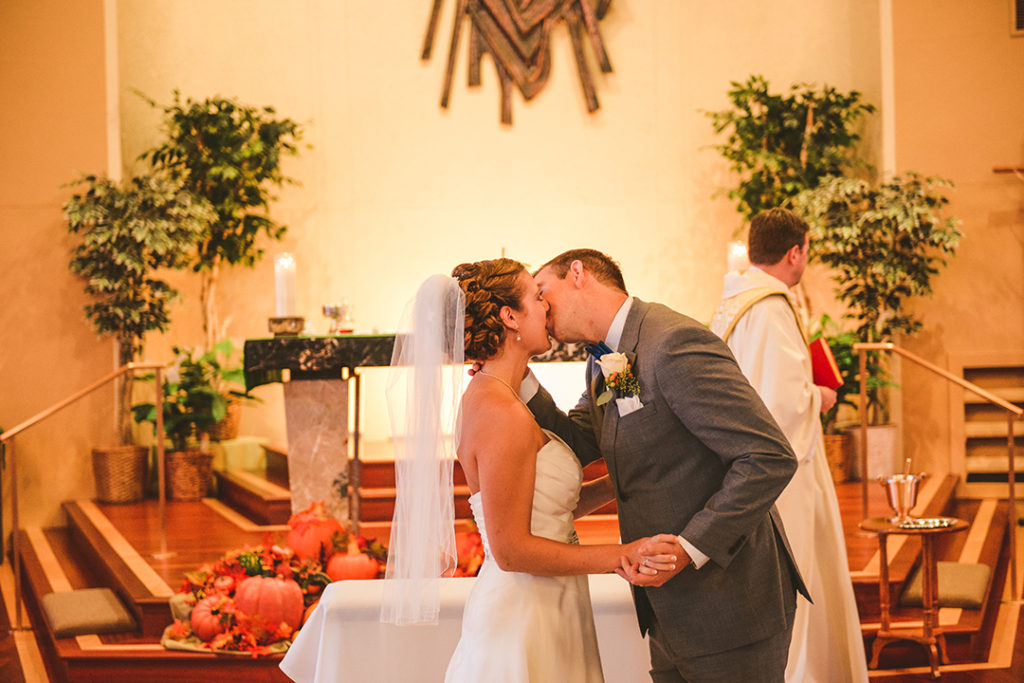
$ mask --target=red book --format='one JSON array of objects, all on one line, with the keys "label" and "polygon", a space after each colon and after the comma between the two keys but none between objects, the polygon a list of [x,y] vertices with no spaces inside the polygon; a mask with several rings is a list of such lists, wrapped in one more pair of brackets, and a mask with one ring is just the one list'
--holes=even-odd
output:
[{"label": "red book", "polygon": [[832,351],[824,338],[820,337],[809,344],[814,384],[835,390],[844,383]]}]

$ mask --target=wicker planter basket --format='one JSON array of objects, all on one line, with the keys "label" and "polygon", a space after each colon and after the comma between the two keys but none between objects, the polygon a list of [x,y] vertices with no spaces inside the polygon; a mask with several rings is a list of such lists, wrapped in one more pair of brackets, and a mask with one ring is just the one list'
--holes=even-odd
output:
[{"label": "wicker planter basket", "polygon": [[853,462],[854,448],[853,435],[846,433],[841,434],[824,434],[825,452],[832,478],[835,484],[849,481],[851,477],[851,469]]},{"label": "wicker planter basket", "polygon": [[228,401],[226,411],[225,417],[220,421],[209,428],[208,432],[211,439],[217,441],[223,441],[238,438],[241,408],[241,404],[236,401]]},{"label": "wicker planter basket", "polygon": [[169,499],[180,501],[192,501],[201,499],[207,495],[212,475],[212,466],[213,454],[194,450],[170,451],[165,453],[166,462],[167,494]]},{"label": "wicker planter basket", "polygon": [[92,462],[95,479],[97,500],[104,503],[134,503],[142,500],[148,460],[148,449],[142,446],[127,445],[92,449]]}]

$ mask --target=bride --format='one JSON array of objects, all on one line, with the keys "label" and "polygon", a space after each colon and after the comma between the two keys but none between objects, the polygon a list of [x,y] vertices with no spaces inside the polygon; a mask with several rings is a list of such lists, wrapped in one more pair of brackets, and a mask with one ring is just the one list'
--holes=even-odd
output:
[{"label": "bride", "polygon": [[[427,281],[418,294],[412,335],[397,342],[393,367],[415,367],[419,380],[411,381],[412,393],[406,392],[406,440],[410,451],[444,414],[436,407],[424,418],[425,405],[442,404],[440,387],[426,388],[439,375],[425,371],[423,355],[434,354],[441,365],[460,367],[464,358],[480,363],[463,395],[458,409],[451,409],[457,454],[471,492],[469,501],[484,544],[485,560],[465,606],[461,639],[448,667],[445,681],[561,681],[586,683],[603,680],[586,574],[615,571],[625,561],[648,574],[674,569],[675,538],[669,535],[640,539],[628,544],[578,545],[572,520],[610,501],[614,492],[607,476],[582,486],[582,469],[570,448],[553,433],[540,428],[519,397],[519,386],[531,357],[548,350],[547,309],[535,281],[521,264],[508,258],[457,265],[449,279],[438,276]],[[399,491],[387,577],[428,580],[451,568],[451,476],[442,453],[435,448],[428,455],[442,466],[440,495],[426,494],[427,511],[422,503],[402,508],[405,494],[424,496],[426,483],[438,481],[433,472],[396,459]],[[400,604],[414,605],[427,620],[436,616],[436,601],[429,583],[410,594],[403,589],[417,583],[394,582],[393,604],[386,603],[382,619],[399,623],[419,620],[402,614]],[[439,554],[421,528],[412,538],[401,528],[423,523],[425,513],[442,549]],[[422,578],[409,566],[424,560],[414,552],[441,557],[439,568],[429,561]],[[447,340],[439,348],[429,346],[433,339]]]}]

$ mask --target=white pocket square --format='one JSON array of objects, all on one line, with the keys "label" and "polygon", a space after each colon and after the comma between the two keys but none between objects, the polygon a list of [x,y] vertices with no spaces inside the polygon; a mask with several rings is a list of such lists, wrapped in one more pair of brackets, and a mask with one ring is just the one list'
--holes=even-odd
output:
[{"label": "white pocket square", "polygon": [[615,399],[618,412],[620,417],[625,416],[642,408],[643,406],[638,396],[630,396],[628,397]]}]

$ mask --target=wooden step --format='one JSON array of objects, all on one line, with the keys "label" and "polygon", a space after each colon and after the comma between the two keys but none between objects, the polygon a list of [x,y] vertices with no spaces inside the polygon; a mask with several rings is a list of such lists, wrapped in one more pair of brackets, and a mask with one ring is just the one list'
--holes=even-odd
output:
[{"label": "wooden step", "polygon": [[[391,520],[394,512],[395,484],[394,460],[386,457],[391,451],[391,445],[384,442],[370,442],[365,449],[376,457],[360,461],[360,520],[370,522]],[[286,522],[290,512],[284,512],[285,504],[262,500],[257,492],[251,491],[235,478],[218,472],[221,499],[256,522],[266,524],[280,524]],[[272,444],[262,444],[266,457],[265,482],[276,485],[278,493],[287,490],[288,455],[286,447]],[[468,502],[469,494],[465,475],[460,464],[456,459],[453,469],[453,482],[455,486],[455,514],[457,519],[472,519],[472,512]],[[602,459],[583,468],[584,480],[589,481],[607,475],[607,467]],[[612,501],[591,514],[612,515],[617,513],[616,502]],[[240,477],[251,482],[259,473],[245,473]],[[269,510],[275,503],[280,509]]]},{"label": "wooden step", "polygon": [[141,635],[157,638],[172,621],[167,602],[174,590],[153,571],[91,500],[65,501],[62,507],[67,516],[69,533],[81,559],[95,570],[102,585],[110,588],[119,595],[140,625]]},{"label": "wooden step", "polygon": [[[41,597],[51,592],[100,587],[117,588],[105,583],[105,579],[113,570],[106,565],[117,562],[113,555],[122,556],[124,537],[89,550],[81,547],[113,529],[117,536],[122,536],[109,519],[99,520],[88,507],[73,502],[64,509],[69,513],[82,514],[87,518],[76,522],[94,529],[73,531],[71,527],[23,529],[22,558],[24,601],[50,680],[74,683],[135,683],[139,681],[177,680],[204,683],[237,680],[284,683],[289,680],[278,668],[282,655],[258,658],[225,656],[165,650],[160,644],[158,635],[141,632],[56,638],[39,608]],[[162,607],[169,624],[170,612],[165,598]],[[202,503],[181,503],[177,505],[207,507]],[[133,563],[144,562],[145,558],[136,553]],[[132,610],[122,594],[122,601]],[[138,516],[147,520],[149,514]]]},{"label": "wooden step", "polygon": [[[396,491],[393,487],[360,488],[360,520],[368,522],[390,522],[393,517]],[[455,485],[454,490],[454,513],[456,519],[472,519],[472,512],[469,502],[470,491],[467,485]]]},{"label": "wooden step", "polygon": [[265,470],[266,478],[270,481],[285,489],[290,488],[288,473],[287,448],[283,446],[272,444],[262,444],[265,456]]},{"label": "wooden step", "polygon": [[214,472],[218,485],[218,498],[250,519],[259,524],[286,524],[291,514],[291,496],[289,490],[270,480],[255,473],[244,470],[226,470]]}]

